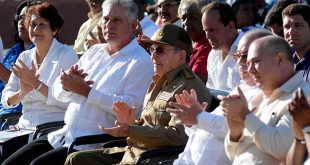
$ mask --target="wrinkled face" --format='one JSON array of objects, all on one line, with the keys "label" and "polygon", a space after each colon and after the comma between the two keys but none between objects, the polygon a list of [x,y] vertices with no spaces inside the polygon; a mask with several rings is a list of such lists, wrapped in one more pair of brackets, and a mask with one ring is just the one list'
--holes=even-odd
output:
[{"label": "wrinkled face", "polygon": [[150,51],[153,64],[154,68],[154,72],[160,76],[162,76],[169,72],[169,71],[173,70],[178,67],[184,63],[185,63],[185,58],[184,60],[181,54],[181,50],[180,50],[174,46],[163,44],[153,44],[149,49]]},{"label": "wrinkled face", "polygon": [[52,41],[54,36],[56,33],[57,32],[53,32],[50,26],[50,22],[46,19],[42,17],[34,15],[32,15],[30,20],[29,29],[29,34],[31,41],[37,45],[39,44],[51,42]]},{"label": "wrinkled face", "polygon": [[208,40],[213,49],[219,50],[220,49],[225,45],[225,41],[228,39],[227,34],[229,34],[229,31],[227,26],[224,26],[224,24],[220,22],[220,16],[218,11],[211,11],[207,13],[206,12],[203,14],[202,21],[203,29]]},{"label": "wrinkled face", "polygon": [[283,21],[283,25],[284,37],[287,42],[297,51],[306,49],[310,43],[310,27],[301,15],[295,15],[293,16],[284,16]]},{"label": "wrinkled face", "polygon": [[136,26],[134,22],[133,23],[129,23],[128,19],[124,11],[124,8],[121,6],[109,4],[107,6],[103,12],[103,17],[102,27],[104,39],[107,41],[108,45],[111,45],[115,47],[121,48],[129,43],[133,38],[133,32]]},{"label": "wrinkled face", "polygon": [[237,51],[234,55],[235,60],[237,61],[238,69],[241,79],[247,84],[254,84],[254,80],[253,79],[248,71],[247,59],[248,51],[250,43],[247,39],[243,38],[239,42]]},{"label": "wrinkled face", "polygon": [[28,7],[24,7],[20,13],[18,17],[18,34],[20,38],[24,41],[30,41],[29,36],[28,30],[26,29],[25,24],[25,20],[26,14]]},{"label": "wrinkled face", "polygon": [[279,72],[278,66],[276,65],[276,61],[275,56],[270,49],[267,50],[261,46],[261,43],[255,42],[250,45],[250,47],[248,53],[247,63],[248,65],[248,71],[253,78],[255,83],[257,87],[264,91],[269,91],[272,89],[274,89],[275,83],[274,81],[277,74],[281,74]]},{"label": "wrinkled face", "polygon": [[178,20],[177,16],[177,12],[179,4],[179,2],[175,2],[174,0],[158,0],[157,11],[158,15],[162,20],[163,24],[172,23],[173,23]]},{"label": "wrinkled face", "polygon": [[181,13],[182,25],[183,27],[194,42],[198,42],[204,34],[201,21],[202,15],[200,11],[200,10],[197,9],[197,7],[187,5],[186,3],[185,5],[183,5],[181,9]]}]

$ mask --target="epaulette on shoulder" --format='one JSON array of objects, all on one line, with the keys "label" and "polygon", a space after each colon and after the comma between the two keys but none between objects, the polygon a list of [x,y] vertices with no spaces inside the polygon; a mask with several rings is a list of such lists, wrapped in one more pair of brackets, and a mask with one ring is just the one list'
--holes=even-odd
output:
[{"label": "epaulette on shoulder", "polygon": [[185,69],[181,71],[181,75],[186,79],[195,79],[196,78],[194,74],[191,70],[187,69]]}]

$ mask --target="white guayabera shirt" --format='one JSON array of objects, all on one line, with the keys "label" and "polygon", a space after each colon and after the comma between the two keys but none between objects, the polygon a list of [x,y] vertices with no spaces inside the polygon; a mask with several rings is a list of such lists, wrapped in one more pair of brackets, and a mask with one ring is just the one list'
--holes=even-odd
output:
[{"label": "white guayabera shirt", "polygon": [[[69,106],[65,116],[65,122],[66,124],[63,129],[49,134],[48,139],[52,146],[59,147],[63,145],[67,147],[73,142],[74,138],[87,135],[102,134],[101,130],[98,127],[98,123],[104,127],[113,127],[116,119],[115,115],[112,110],[112,104],[116,101],[123,101],[130,105],[130,106],[141,107],[147,89],[153,74],[153,66],[149,54],[141,47],[139,45],[136,39],[133,39],[129,44],[111,56],[108,50],[107,44],[97,44],[90,48],[81,58],[76,64],[88,74],[85,80],[92,80],[95,82],[87,98],[86,97],[63,90],[59,78],[54,85],[53,91],[56,98],[65,102],[69,102]],[[78,150],[100,147],[100,145],[92,146],[86,146],[77,147]]]},{"label": "white guayabera shirt", "polygon": [[[22,128],[35,129],[37,125],[49,122],[56,121],[62,121],[64,117],[65,112],[67,108],[68,104],[57,101],[55,97],[52,94],[52,86],[58,76],[60,75],[61,69],[65,70],[69,69],[72,65],[78,61],[78,58],[73,49],[60,43],[54,38],[53,41],[48,51],[48,52],[39,68],[36,59],[36,48],[22,52],[18,59],[22,61],[26,64],[28,68],[33,68],[31,63],[33,60],[37,69],[37,74],[40,74],[39,80],[43,83],[49,87],[48,92],[48,96],[47,98],[38,91],[34,90],[30,91],[22,100],[21,103],[23,104],[22,115],[17,125]],[[19,105],[8,105],[7,101],[10,96],[14,93],[20,89],[20,84],[19,79],[13,72],[10,76],[9,80],[4,89],[1,100],[2,103],[5,108],[13,108]]]}]

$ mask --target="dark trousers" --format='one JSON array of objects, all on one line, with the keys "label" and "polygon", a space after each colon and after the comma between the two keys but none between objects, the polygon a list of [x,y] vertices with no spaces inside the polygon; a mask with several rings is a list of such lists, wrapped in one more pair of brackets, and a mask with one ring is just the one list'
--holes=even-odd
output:
[{"label": "dark trousers", "polygon": [[18,136],[11,139],[1,144],[0,145],[0,163],[2,163],[2,162],[16,151],[28,143],[28,141],[29,135],[21,135],[23,136]]},{"label": "dark trousers", "polygon": [[67,148],[63,147],[55,149],[51,146],[47,139],[47,135],[43,136],[36,140],[24,146],[17,151],[2,163],[2,165],[46,165],[50,164],[57,165],[63,165],[66,159],[67,155]]}]

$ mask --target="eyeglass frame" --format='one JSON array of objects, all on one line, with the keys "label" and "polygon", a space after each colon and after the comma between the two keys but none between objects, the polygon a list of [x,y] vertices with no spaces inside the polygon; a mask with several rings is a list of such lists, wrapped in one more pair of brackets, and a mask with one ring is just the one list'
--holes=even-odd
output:
[{"label": "eyeglass frame", "polygon": [[160,46],[156,46],[156,48],[153,47],[155,46],[152,46],[148,47],[148,50],[151,55],[155,53],[155,51],[158,56],[163,56],[163,54],[168,53],[165,51],[169,51],[173,50],[176,51],[180,51],[181,49],[177,47],[173,46],[175,47],[171,49],[165,49]]},{"label": "eyeglass frame", "polygon": [[248,52],[244,52],[242,53],[237,51],[237,53],[236,51],[233,55],[234,60],[238,61],[242,58],[247,58],[248,54]]}]

